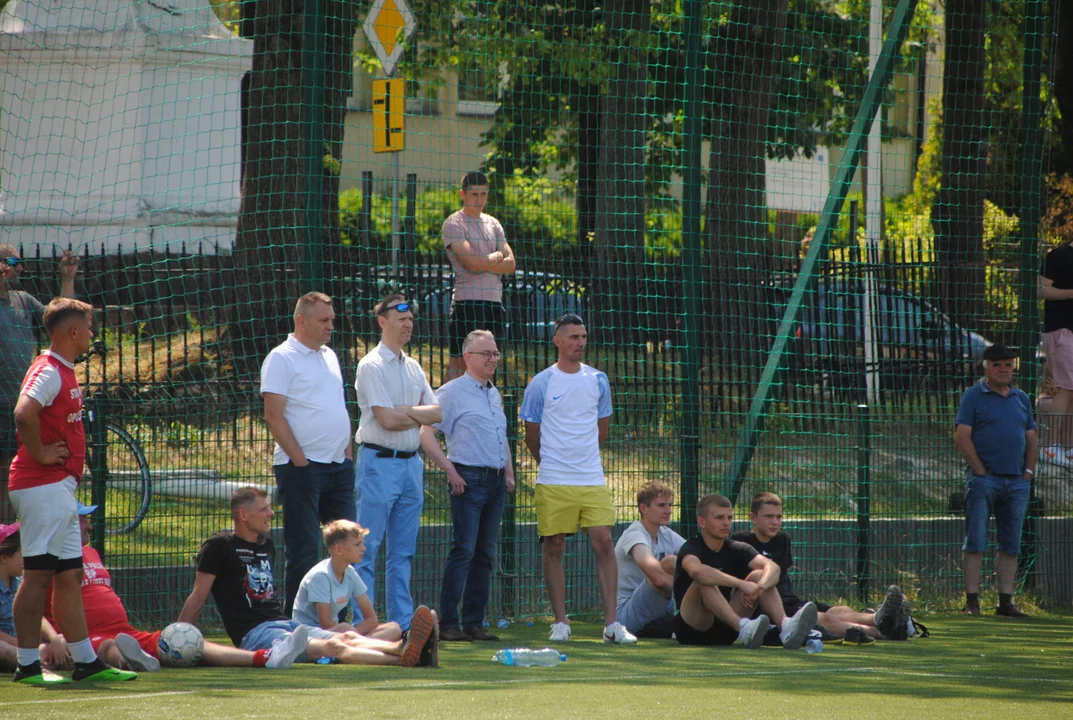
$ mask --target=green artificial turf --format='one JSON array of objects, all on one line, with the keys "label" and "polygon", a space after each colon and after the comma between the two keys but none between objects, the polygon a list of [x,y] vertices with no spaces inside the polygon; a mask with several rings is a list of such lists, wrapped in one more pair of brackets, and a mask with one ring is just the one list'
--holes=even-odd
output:
[{"label": "green artificial turf", "polygon": [[613,647],[601,643],[598,624],[574,623],[574,642],[556,646],[569,655],[566,663],[555,668],[507,668],[490,662],[494,651],[501,646],[545,647],[547,626],[517,624],[501,632],[502,643],[444,644],[439,670],[303,665],[288,671],[241,669],[169,669],[117,686],[45,690],[0,683],[0,707],[5,718],[274,718],[631,718],[821,718],[855,720],[862,718],[997,718],[1019,720],[1073,716],[1073,618],[1046,615],[1022,621],[957,617],[925,617],[933,637],[850,648],[828,644],[820,655],[808,655],[802,650],[681,647],[671,641],[647,640],[634,647]]}]

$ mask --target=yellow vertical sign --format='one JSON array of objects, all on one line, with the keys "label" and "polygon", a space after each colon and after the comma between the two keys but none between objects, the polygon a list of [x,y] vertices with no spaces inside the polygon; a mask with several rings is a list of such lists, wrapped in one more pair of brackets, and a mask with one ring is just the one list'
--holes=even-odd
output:
[{"label": "yellow vertical sign", "polygon": [[386,80],[374,80],[372,84],[373,136],[374,153],[397,152],[404,149],[405,79],[388,79]]}]

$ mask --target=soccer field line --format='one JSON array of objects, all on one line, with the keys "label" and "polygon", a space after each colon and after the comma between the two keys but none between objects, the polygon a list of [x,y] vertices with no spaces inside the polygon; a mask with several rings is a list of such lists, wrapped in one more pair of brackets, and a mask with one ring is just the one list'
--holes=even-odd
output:
[{"label": "soccer field line", "polygon": [[[171,696],[195,694],[195,690],[187,690],[183,691],[168,691],[145,693],[139,694],[135,693],[119,695],[104,696],[90,695],[82,695],[78,697],[66,698],[53,697],[48,699],[17,701],[5,701],[2,706],[6,708],[13,706],[45,704],[77,703],[94,702],[110,700],[131,700],[152,699],[164,696]],[[53,692],[63,692],[61,689]]]}]

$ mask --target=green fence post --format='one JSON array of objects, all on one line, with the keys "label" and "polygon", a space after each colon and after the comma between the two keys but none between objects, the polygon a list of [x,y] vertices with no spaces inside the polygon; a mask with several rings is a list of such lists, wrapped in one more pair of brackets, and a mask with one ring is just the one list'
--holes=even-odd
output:
[{"label": "green fence post", "polygon": [[685,98],[684,107],[683,228],[683,247],[681,257],[683,276],[682,303],[683,348],[679,384],[680,388],[682,423],[680,434],[680,532],[687,537],[694,533],[696,524],[695,513],[699,492],[700,401],[700,373],[701,355],[700,340],[701,228],[701,121],[702,105],[700,96],[701,70],[702,6],[700,0],[685,0],[683,7],[686,41],[684,83]]},{"label": "green fence post", "polygon": [[103,559],[105,555],[106,515],[106,496],[108,477],[106,420],[108,397],[104,391],[98,390],[93,395],[93,400],[90,412],[90,444],[93,449],[90,470],[93,478],[92,497],[91,503],[98,507],[92,516],[92,544],[94,548]]},{"label": "green fence post", "polygon": [[870,490],[871,438],[872,432],[870,410],[868,404],[858,404],[857,408],[858,414],[858,462],[857,517],[858,535],[857,584],[858,598],[862,604],[867,604],[870,575]]},{"label": "green fence post", "polygon": [[899,0],[873,73],[868,82],[834,181],[826,201],[813,239],[805,256],[748,412],[731,465],[724,482],[723,493],[735,503],[747,473],[762,430],[774,387],[780,383],[783,361],[787,345],[794,332],[805,295],[814,289],[816,265],[826,252],[833,231],[856,172],[872,120],[879,109],[893,73],[896,57],[907,33],[918,0]]},{"label": "green fence post", "polygon": [[302,254],[300,281],[302,293],[313,291],[324,292],[324,182],[326,77],[325,64],[325,0],[306,0],[302,42],[302,75],[307,107],[302,115],[308,119],[307,144],[307,191],[305,241],[305,250]]},{"label": "green fence post", "polygon": [[[503,617],[512,618],[517,617],[518,609],[516,591],[517,570],[516,529],[516,509],[517,499],[520,488],[516,485],[514,497],[507,497],[501,522],[500,559],[500,570]],[[512,393],[504,393],[502,397],[507,423],[507,437],[510,448],[512,468],[517,469],[517,425],[518,411],[516,399]]]},{"label": "green fence post", "polygon": [[[1023,81],[1023,111],[1020,226],[1021,232],[1021,264],[1019,278],[1019,384],[1034,402],[1036,391],[1037,365],[1036,354],[1039,332],[1037,285],[1038,265],[1038,235],[1041,216],[1043,157],[1041,128],[1042,108],[1040,93],[1043,62],[1044,10],[1045,0],[1026,0],[1023,28],[1024,40]],[[1031,571],[1037,558],[1038,520],[1041,508],[1033,481],[1028,511],[1023,528],[1024,550],[1019,557],[1019,567],[1026,587],[1034,586],[1034,575]]]}]

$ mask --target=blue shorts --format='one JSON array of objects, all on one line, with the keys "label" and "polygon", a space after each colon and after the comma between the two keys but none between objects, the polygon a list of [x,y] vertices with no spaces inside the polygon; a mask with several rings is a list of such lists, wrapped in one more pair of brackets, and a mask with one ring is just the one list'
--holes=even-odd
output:
[{"label": "blue shorts", "polygon": [[[283,640],[296,630],[302,623],[292,620],[266,621],[250,630],[243,638],[239,648],[250,651],[267,650],[271,649],[276,640]],[[336,633],[317,627],[307,626],[310,639],[329,639],[337,635]],[[296,660],[296,662],[310,662],[304,652]]]},{"label": "blue shorts", "polygon": [[617,620],[625,626],[629,632],[636,634],[647,625],[655,621],[665,619],[669,620],[674,618],[674,606],[673,599],[661,597],[648,581],[643,581],[634,590],[630,597],[617,608]]},{"label": "blue shorts", "polygon": [[974,553],[983,552],[987,549],[989,519],[994,514],[999,551],[1012,556],[1019,555],[1022,525],[1029,499],[1030,482],[1020,476],[977,475],[970,470],[967,474],[965,497],[966,532],[962,551]]}]

